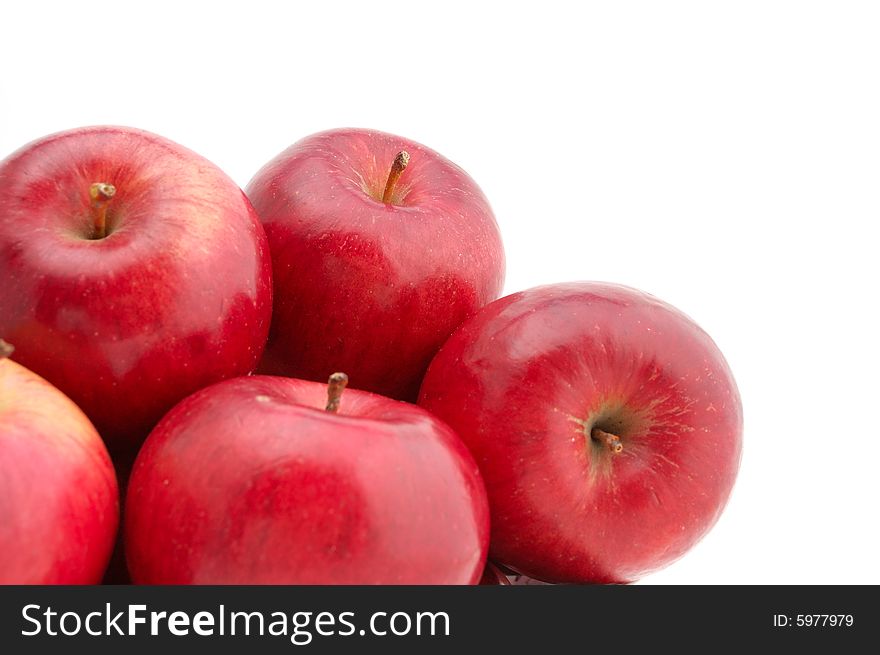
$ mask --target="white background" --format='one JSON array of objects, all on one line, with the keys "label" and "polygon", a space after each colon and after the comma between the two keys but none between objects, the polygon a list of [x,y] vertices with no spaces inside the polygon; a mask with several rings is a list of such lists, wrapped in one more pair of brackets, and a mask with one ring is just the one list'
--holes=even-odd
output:
[{"label": "white background", "polygon": [[487,3],[350,2],[293,3],[252,1],[237,3],[4,3],[0,9],[0,157],[45,133],[90,124],[127,124],[160,133],[209,157],[243,186],[262,164],[296,139],[321,129],[343,126],[373,127],[407,136],[435,148],[468,170],[491,199],[504,236],[508,260],[507,293],[543,283],[584,279],[617,281],[644,289],[684,309],[712,335],[726,355],[740,385],[747,422],[741,475],[727,511],[711,534],[681,561],[646,579],[646,583],[880,583],[877,480],[880,455],[877,226],[880,204],[880,8],[869,2],[741,2]]}]

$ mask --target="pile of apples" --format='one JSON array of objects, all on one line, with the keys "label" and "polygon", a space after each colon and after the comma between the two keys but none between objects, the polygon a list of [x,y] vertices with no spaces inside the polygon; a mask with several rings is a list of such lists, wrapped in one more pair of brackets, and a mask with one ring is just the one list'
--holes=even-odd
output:
[{"label": "pile of apples", "polygon": [[220,169],[200,156],[159,136],[130,128],[91,127],[51,135],[25,146],[0,164],[0,583],[92,583],[125,576],[141,584],[503,584],[514,573],[552,583],[628,583],[679,558],[714,525],[732,489],[741,456],[742,408],[732,373],[711,338],[683,313],[645,293],[613,284],[582,282],[539,287],[500,298],[506,263],[498,226],[483,192],[461,168],[421,144],[382,132],[354,129],[327,131],[303,139],[266,164],[243,192]]}]

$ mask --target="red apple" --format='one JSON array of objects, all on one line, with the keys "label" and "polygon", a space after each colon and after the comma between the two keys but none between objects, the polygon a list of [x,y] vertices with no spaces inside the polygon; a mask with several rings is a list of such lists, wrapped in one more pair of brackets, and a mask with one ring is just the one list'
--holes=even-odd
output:
[{"label": "red apple", "polygon": [[261,372],[323,381],[329,370],[346,370],[360,388],[404,400],[416,401],[419,385],[430,360],[450,334],[466,318],[499,295],[504,278],[504,255],[498,228],[488,202],[473,180],[459,167],[428,148],[401,137],[363,129],[342,129],[315,134],[294,144],[260,170],[246,189],[267,231],[273,261],[275,300],[270,336]]},{"label": "red apple", "polygon": [[508,296],[489,305],[460,328],[432,362],[421,390],[420,404],[448,422],[470,448],[485,480],[492,514],[491,558],[528,576],[551,582],[630,582],[679,558],[709,530],[719,516],[734,484],[741,453],[742,410],[735,382],[723,356],[708,335],[683,313],[651,296],[626,287],[599,283],[574,283],[541,287]]},{"label": "red apple", "polygon": [[36,374],[6,358],[12,350],[0,339],[0,520],[0,584],[95,584],[99,582],[107,564],[117,531],[119,506],[116,477],[104,444],[88,419],[65,395]]},{"label": "red apple", "polygon": [[125,529],[127,559],[134,582],[150,584],[472,584],[480,579],[488,547],[489,517],[485,492],[476,465],[463,444],[447,426],[416,406],[360,391],[349,391],[339,400],[345,377],[337,374],[326,384],[277,377],[257,376],[225,381],[188,397],[163,419],[144,444],[133,469],[126,504]]},{"label": "red apple", "polygon": [[271,267],[265,235],[244,193],[214,165],[193,152],[151,133],[121,127],[91,127],[56,134],[32,143],[0,162],[0,323],[0,333],[17,346],[16,359],[60,388],[86,412],[113,451],[133,451],[163,414],[186,395],[213,382],[252,371],[262,354],[271,316]]}]

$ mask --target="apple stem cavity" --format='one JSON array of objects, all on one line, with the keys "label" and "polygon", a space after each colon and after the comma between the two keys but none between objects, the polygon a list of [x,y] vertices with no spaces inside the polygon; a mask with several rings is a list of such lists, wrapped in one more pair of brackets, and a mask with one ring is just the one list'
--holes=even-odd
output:
[{"label": "apple stem cavity", "polygon": [[339,407],[342,394],[348,383],[348,377],[345,373],[337,372],[330,376],[328,382],[326,411],[332,413],[336,413]]},{"label": "apple stem cavity", "polygon": [[605,431],[595,426],[591,431],[591,439],[603,444],[614,454],[620,454],[623,450],[623,445],[620,440],[619,436]]},{"label": "apple stem cavity", "polygon": [[14,347],[9,343],[0,338],[0,361],[7,358],[11,356],[14,351]]},{"label": "apple stem cavity", "polygon": [[392,199],[395,186],[402,173],[406,168],[410,160],[410,156],[408,152],[404,151],[400,151],[396,156],[392,164],[387,180],[382,198],[383,204],[391,204]]},{"label": "apple stem cavity", "polygon": [[113,185],[101,182],[97,182],[90,186],[89,194],[91,199],[91,203],[93,222],[93,239],[104,239],[107,235],[107,207],[110,200],[116,194],[116,189]]}]

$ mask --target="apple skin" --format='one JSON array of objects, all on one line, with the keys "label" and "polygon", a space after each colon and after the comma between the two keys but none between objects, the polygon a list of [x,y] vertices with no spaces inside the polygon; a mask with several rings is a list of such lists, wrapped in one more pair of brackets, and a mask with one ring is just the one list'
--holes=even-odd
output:
[{"label": "apple skin", "polygon": [[0,359],[0,476],[3,492],[0,496],[0,584],[98,584],[106,568],[116,535],[119,517],[119,498],[116,477],[104,444],[87,417],[62,393],[42,378],[11,360]]},{"label": "apple skin", "polygon": [[[90,127],[54,134],[23,147],[0,164],[0,279],[16,282],[0,285],[0,333],[16,346],[16,360],[59,387],[86,412],[115,455],[129,459],[157,421],[180,399],[211,383],[253,371],[262,354],[271,318],[271,264],[265,235],[252,208],[242,191],[218,168],[200,156],[159,136],[124,127]],[[103,239],[92,239],[90,185],[98,181],[116,186],[116,195],[107,203],[109,234]]]},{"label": "apple skin", "polygon": [[[490,206],[478,186],[464,171],[434,151],[400,136],[362,129],[339,129],[311,135],[290,147],[261,169],[245,188],[267,231],[273,260],[275,303],[269,342],[259,372],[323,381],[331,370],[345,370],[361,389],[415,402],[422,377],[432,357],[461,322],[499,295],[503,284],[505,263],[500,233]],[[395,154],[403,150],[410,154],[410,162],[400,177],[389,205],[380,201]]]},{"label": "apple skin", "polygon": [[[717,520],[732,489],[741,458],[742,408],[732,373],[714,342],[690,318],[654,297],[626,287],[601,283],[572,283],[540,287],[508,296],[487,306],[454,334],[431,364],[421,390],[420,404],[448,423],[467,444],[478,463],[486,485],[492,514],[491,559],[528,576],[549,582],[594,583],[628,583],[675,560],[695,544]],[[591,437],[596,427],[619,436],[623,451],[616,453]]]},{"label": "apple skin", "polygon": [[145,442],[132,471],[125,511],[126,555],[133,582],[143,584],[475,584],[483,572],[489,536],[488,504],[476,464],[455,433],[419,407],[357,390],[345,391],[337,415],[324,411],[328,386],[313,382],[269,376],[253,376],[221,382],[186,399],[164,418]]}]

